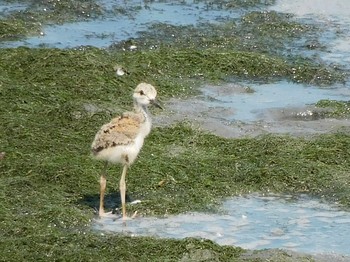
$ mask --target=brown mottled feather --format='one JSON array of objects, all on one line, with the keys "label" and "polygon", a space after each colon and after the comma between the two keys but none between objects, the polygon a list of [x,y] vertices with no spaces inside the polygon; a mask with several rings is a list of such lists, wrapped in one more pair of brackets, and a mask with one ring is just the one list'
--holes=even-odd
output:
[{"label": "brown mottled feather", "polygon": [[133,141],[139,133],[141,125],[145,120],[145,118],[142,113],[127,112],[120,116],[113,119],[108,123],[102,126],[96,135],[92,148],[92,153],[96,154],[104,149],[111,147],[122,145],[126,145],[132,143]]}]

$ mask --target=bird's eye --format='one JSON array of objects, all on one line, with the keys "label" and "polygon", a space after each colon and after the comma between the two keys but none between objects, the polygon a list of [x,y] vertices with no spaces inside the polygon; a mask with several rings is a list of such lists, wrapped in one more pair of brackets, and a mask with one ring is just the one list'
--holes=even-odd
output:
[{"label": "bird's eye", "polygon": [[144,91],[142,89],[139,93],[140,95],[144,95]]}]

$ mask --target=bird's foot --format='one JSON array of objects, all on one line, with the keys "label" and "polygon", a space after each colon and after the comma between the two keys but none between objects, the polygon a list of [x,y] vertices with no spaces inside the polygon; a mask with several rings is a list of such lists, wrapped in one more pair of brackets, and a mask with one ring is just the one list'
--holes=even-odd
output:
[{"label": "bird's foot", "polygon": [[102,218],[107,218],[116,219],[120,218],[120,215],[116,214],[111,211],[112,212],[106,212],[102,211],[102,213],[100,210],[99,215],[99,217]]},{"label": "bird's foot", "polygon": [[124,214],[122,218],[125,222],[125,220],[131,220],[137,217],[137,211],[135,211],[133,215],[130,217],[125,214],[125,216]]}]

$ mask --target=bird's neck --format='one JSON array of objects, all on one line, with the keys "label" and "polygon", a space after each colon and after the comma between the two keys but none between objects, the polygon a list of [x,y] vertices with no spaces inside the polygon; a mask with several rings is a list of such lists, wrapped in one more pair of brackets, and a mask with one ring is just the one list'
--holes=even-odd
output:
[{"label": "bird's neck", "polygon": [[149,121],[150,121],[150,117],[149,113],[148,108],[146,105],[142,105],[138,103],[135,100],[134,103],[134,109],[135,113],[140,114],[142,114],[145,119]]}]

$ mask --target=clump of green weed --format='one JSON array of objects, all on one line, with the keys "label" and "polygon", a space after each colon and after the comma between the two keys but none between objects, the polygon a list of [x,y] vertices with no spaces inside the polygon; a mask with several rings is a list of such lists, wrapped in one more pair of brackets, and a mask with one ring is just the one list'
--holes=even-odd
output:
[{"label": "clump of green weed", "polygon": [[329,109],[330,110],[326,112],[326,115],[329,117],[342,118],[346,118],[350,116],[350,101],[344,101],[330,100],[326,99],[328,100],[321,100],[316,103],[316,107],[325,108]]}]

